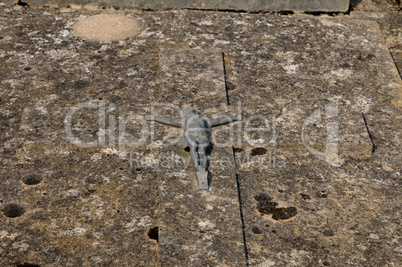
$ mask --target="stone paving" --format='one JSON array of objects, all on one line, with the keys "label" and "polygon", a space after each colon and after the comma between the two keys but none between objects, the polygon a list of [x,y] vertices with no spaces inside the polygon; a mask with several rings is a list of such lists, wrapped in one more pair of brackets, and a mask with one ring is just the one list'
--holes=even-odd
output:
[{"label": "stone paving", "polygon": [[[402,83],[397,68],[400,45],[400,13],[392,5],[382,9],[374,2],[363,1],[348,15],[289,14],[183,10],[165,10],[155,11],[44,6],[23,7],[2,1],[0,5],[0,238],[0,266],[396,266],[402,261],[400,229]],[[189,152],[173,143],[180,133],[178,129],[146,121],[145,116],[152,114],[169,117],[179,117],[178,109],[190,104],[211,119],[241,113],[244,121],[213,129],[214,148],[211,155],[210,190],[199,190]],[[123,16],[138,26],[129,38],[108,35],[109,40],[98,40],[73,33],[76,23],[95,15],[111,16],[116,19]]]}]

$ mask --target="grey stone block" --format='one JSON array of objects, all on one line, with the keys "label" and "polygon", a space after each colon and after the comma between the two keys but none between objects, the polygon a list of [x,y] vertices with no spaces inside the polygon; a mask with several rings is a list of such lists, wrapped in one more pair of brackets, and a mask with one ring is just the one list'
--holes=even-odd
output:
[{"label": "grey stone block", "polygon": [[317,0],[313,1],[307,0],[249,0],[245,1],[239,0],[232,0],[228,1],[220,0],[187,1],[183,0],[168,0],[164,1],[150,0],[94,0],[90,1],[86,0],[67,0],[63,1],[51,0],[31,0],[35,4],[44,4],[48,3],[59,4],[74,4],[91,5],[114,6],[125,7],[148,8],[155,9],[178,8],[211,9],[238,10],[245,10],[249,11],[262,10],[266,11],[277,10],[310,11],[337,12],[346,12],[349,7],[349,0],[338,0],[334,1],[328,0]]}]

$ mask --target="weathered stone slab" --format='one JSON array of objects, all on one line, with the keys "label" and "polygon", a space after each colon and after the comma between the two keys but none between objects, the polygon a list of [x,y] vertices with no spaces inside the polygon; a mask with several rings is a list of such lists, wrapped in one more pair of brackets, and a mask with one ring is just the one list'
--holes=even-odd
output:
[{"label": "weathered stone slab", "polygon": [[[157,262],[157,240],[152,239],[147,235],[151,229],[157,226],[157,184],[153,173],[148,170],[132,170],[128,161],[122,161],[117,154],[90,153],[86,151],[78,152],[61,148],[56,152],[48,151],[47,155],[38,154],[29,161],[21,161],[2,165],[0,169],[0,190],[2,230],[0,232],[1,243],[0,248],[1,252],[0,265],[5,266],[15,266],[18,262],[42,265],[59,265],[68,266],[91,265],[124,265],[128,262],[140,266],[155,266]],[[18,212],[18,206],[23,208],[22,214]]]},{"label": "weathered stone slab", "polygon": [[[386,228],[395,228],[395,223],[388,221],[385,211],[390,203],[395,203],[395,197],[398,191],[391,180],[386,178],[387,174],[381,175],[366,163],[363,170],[358,170],[350,174],[348,170],[354,163],[348,163],[344,168],[334,167],[326,163],[290,155],[284,155],[268,152],[263,155],[251,157],[251,165],[243,164],[239,173],[240,178],[247,245],[250,264],[255,266],[300,265],[304,266],[313,265],[342,265],[348,263],[359,265],[374,261],[373,265],[394,264],[396,259],[388,248],[391,244],[386,241],[394,235],[381,227],[373,227],[373,223],[387,221]],[[375,259],[369,254],[373,248],[380,256]],[[381,177],[382,183],[372,181],[372,176]],[[238,158],[244,158],[244,152],[238,154]],[[367,248],[361,253],[357,253],[362,247]],[[266,164],[257,164],[264,160]],[[385,190],[389,197],[384,194]]]},{"label": "weathered stone slab", "polygon": [[[134,7],[158,9],[175,8],[213,9],[234,10],[248,10],[252,11],[261,10],[277,10],[312,11],[329,11],[333,12],[342,11],[344,12],[348,10],[349,6],[349,0],[337,0],[333,1],[327,0],[310,1],[306,0],[282,0],[245,1],[235,0],[225,1],[221,0],[213,1],[209,0],[199,1],[177,0],[157,1],[153,0],[149,1],[141,0],[124,0],[120,1],[112,0],[93,0],[89,1],[85,0],[68,0],[61,3],[66,4],[80,4],[84,5],[89,4],[98,4],[102,6],[119,6]],[[59,1],[43,0],[31,0],[34,4],[59,3]]]},{"label": "weathered stone slab", "polygon": [[212,174],[210,190],[199,190],[194,167],[189,157],[189,153],[176,147],[162,152],[163,154],[172,153],[172,157],[180,163],[168,170],[162,168],[158,170],[159,184],[159,202],[160,206],[158,218],[159,226],[159,261],[162,266],[203,266],[212,265],[241,266],[245,264],[244,249],[235,175],[233,165],[231,149],[215,149],[212,153],[214,158],[209,169]]},{"label": "weathered stone slab", "polygon": [[[230,146],[225,148],[217,148],[212,151],[212,164],[209,169],[212,175],[208,190],[199,190],[195,168],[189,157],[189,153],[181,149],[176,145],[166,145],[166,140],[161,135],[159,155],[160,159],[170,159],[167,163],[170,169],[165,169],[160,164],[158,172],[160,193],[159,198],[160,207],[159,214],[159,249],[160,265],[194,266],[217,265],[239,266],[244,264],[245,259],[236,184],[233,165],[233,157]],[[219,110],[227,110],[222,51],[216,50],[178,49],[161,49],[160,54],[160,66],[161,100],[173,104],[176,108],[190,105],[198,109],[204,114],[215,113]],[[156,113],[171,117],[179,117],[178,111],[172,114],[172,110],[156,107]],[[167,128],[167,126],[159,126],[159,128]],[[159,134],[166,132],[157,130]]]},{"label": "weathered stone slab", "polygon": [[[53,177],[61,176],[49,195],[40,198],[34,188],[44,188],[47,184],[22,185],[18,179],[26,175],[14,169],[30,159],[16,157],[29,145],[17,142],[23,108],[35,108],[37,99],[46,99],[46,95],[56,94],[61,108],[102,98],[123,108],[113,115],[124,114],[134,106],[158,100],[158,55],[160,47],[183,47],[207,50],[212,48],[225,52],[226,70],[230,101],[234,106],[241,99],[247,116],[261,112],[260,105],[266,106],[263,114],[281,116],[301,109],[305,119],[319,109],[322,119],[326,118],[325,106],[337,96],[340,112],[346,107],[354,107],[356,114],[364,113],[377,146],[377,151],[368,158],[348,157],[340,168],[332,166],[310,154],[295,154],[258,150],[255,158],[266,158],[266,163],[256,168],[242,166],[240,176],[250,261],[262,265],[350,265],[397,266],[400,261],[399,235],[400,209],[401,116],[402,100],[400,79],[375,23],[343,17],[328,18],[296,14],[291,16],[229,12],[172,11],[154,12],[116,11],[139,19],[144,27],[140,35],[132,39],[109,43],[87,42],[68,34],[80,16],[99,14],[99,10],[60,8],[14,8],[10,2],[0,9],[1,30],[0,75],[0,106],[3,150],[0,159],[3,202],[24,200],[27,211],[13,220],[0,213],[3,223],[1,253],[10,256],[0,258],[1,265],[7,266],[22,262],[44,265],[96,265],[99,259],[124,259],[126,263],[101,261],[106,265],[154,265],[153,258],[148,262],[136,259],[142,255],[152,258],[150,246],[145,254],[126,237],[145,245],[149,239],[145,233],[154,223],[142,223],[140,215],[132,227],[134,236],[127,235],[127,228],[112,233],[113,225],[120,229],[120,220],[127,222],[127,217],[118,217],[115,207],[129,205],[134,202],[141,206],[136,197],[155,199],[154,195],[144,193],[155,184],[156,173],[146,174],[145,167],[133,167],[135,173],[143,173],[143,184],[126,180],[129,176],[119,175],[128,163],[120,160],[105,160],[114,152],[103,154],[97,165],[88,158],[101,153],[87,149],[66,149],[61,146],[45,158],[38,142],[37,150],[28,148],[32,163],[37,159],[43,162],[33,169],[45,172],[52,163]],[[55,220],[64,234],[77,234],[91,227],[81,216],[92,216],[105,236],[98,238],[107,245],[94,246],[80,236],[59,236],[61,249],[47,250],[56,238],[41,234],[46,231],[57,236],[57,230],[40,230],[41,221]],[[298,214],[288,220],[274,220],[272,214],[260,216],[254,196],[262,191],[268,194],[279,204],[275,208],[296,208]],[[106,166],[106,176],[125,178],[86,189],[82,176],[101,175]],[[324,152],[315,142],[326,140],[326,120],[317,124],[313,148]],[[87,192],[100,196],[92,203],[104,205],[91,207],[81,192],[98,189],[105,191]],[[141,148],[136,151],[140,159],[148,155],[163,155],[156,149]],[[35,135],[21,130],[21,136],[30,141],[43,140],[41,130]],[[32,208],[47,205],[52,212],[31,216]],[[126,201],[112,187],[128,187],[129,192],[121,191],[124,196],[136,192]],[[69,193],[73,199],[64,204],[56,200],[66,198],[69,190],[78,190],[80,197],[74,198],[75,191]],[[301,120],[297,119],[293,133],[289,122],[289,137],[300,136],[297,128]],[[215,107],[206,112],[202,106],[198,109],[209,115],[221,115]],[[218,186],[220,174],[211,166],[215,174],[211,186]],[[195,170],[191,170],[188,181],[196,188]],[[224,188],[224,201],[214,200],[221,206],[227,205],[226,196],[233,198]],[[97,131],[96,123],[88,122],[86,130]],[[97,219],[96,209],[104,213],[103,222]],[[239,154],[243,161],[245,153],[254,148],[248,147]],[[169,202],[181,206],[180,197]],[[80,248],[92,258],[81,257]],[[226,154],[214,149],[212,156]],[[221,132],[216,137],[224,141],[225,133]],[[91,211],[82,215],[80,207]],[[194,237],[183,229],[183,236]],[[35,126],[47,128],[37,120]],[[64,217],[75,219],[82,227]],[[175,149],[177,155],[188,154]],[[15,236],[16,229],[24,234]],[[43,246],[37,245],[35,239],[40,240]],[[74,258],[76,250],[81,259]],[[212,255],[211,260],[222,260]],[[24,192],[18,186],[28,187]],[[231,255],[223,250],[221,255]]]},{"label": "weathered stone slab", "polygon": [[145,115],[149,114],[150,106],[145,106],[137,105],[129,109],[123,106],[118,106],[108,101],[102,101],[96,100],[83,103],[79,103],[73,106],[65,106],[61,107],[56,103],[51,102],[43,103],[45,99],[38,99],[37,103],[25,108],[22,117],[17,139],[17,155],[21,158],[33,158],[39,154],[44,154],[61,149],[67,153],[69,151],[76,151],[82,149],[90,151],[96,151],[100,153],[117,153],[125,157],[131,152],[140,149],[149,144],[150,136],[150,129],[149,124],[145,119]]},{"label": "weathered stone slab", "polygon": [[[321,107],[317,105],[315,111],[305,107],[311,104],[301,105],[290,105],[282,110],[279,115],[275,115],[277,111],[270,110],[263,102],[255,101],[251,106],[246,100],[243,104],[242,111],[245,118],[241,126],[243,130],[242,135],[243,139],[241,143],[241,147],[249,152],[258,147],[262,147],[282,153],[291,154],[307,155],[311,153],[322,159],[330,157],[330,153],[335,153],[339,164],[349,157],[360,158],[366,158],[371,156],[373,151],[373,146],[361,113],[354,110],[346,109],[339,106],[337,101],[333,102],[328,102],[324,101]],[[335,110],[329,110],[332,106]],[[258,91],[254,92],[258,95]],[[257,112],[258,116],[254,116]]]},{"label": "weathered stone slab", "polygon": [[163,102],[177,105],[184,104],[199,109],[198,107],[203,107],[202,113],[205,113],[212,108],[216,109],[226,105],[226,97],[222,51],[217,49],[206,50],[200,49],[161,49],[159,54],[160,74],[160,86],[161,90],[160,95]]},{"label": "weathered stone slab", "polygon": [[[325,64],[338,54],[349,53],[341,50],[342,40],[331,41],[331,37],[325,39],[327,50],[314,39],[311,44],[314,56],[307,56],[309,49],[305,49],[297,60],[297,46],[306,41],[299,40],[289,31],[291,38],[283,43],[286,52],[273,51],[261,41],[258,49],[240,60],[235,57],[226,59],[233,67],[226,68],[230,83],[237,86],[230,92],[229,97],[236,102],[241,100],[246,120],[255,114],[261,115],[269,121],[267,132],[260,131],[255,137],[274,142],[262,147],[252,146],[237,150],[240,169],[241,192],[250,264],[258,266],[297,265],[307,266],[325,265],[366,264],[379,265],[394,264],[399,258],[388,248],[393,245],[386,241],[393,236],[384,228],[394,229],[395,224],[386,218],[387,207],[395,202],[397,191],[394,187],[400,174],[394,172],[393,164],[372,165],[388,153],[392,153],[391,158],[397,157],[392,144],[381,149],[384,144],[376,135],[384,137],[393,132],[388,125],[393,124],[387,114],[393,114],[393,119],[400,118],[400,81],[376,25],[350,32],[350,25],[358,25],[357,21],[349,21],[349,26],[340,31],[342,35],[349,36],[366,43],[364,54],[356,57],[350,56],[347,63],[340,56],[334,64]],[[306,144],[317,151],[326,151],[327,145],[340,155],[341,160],[334,164],[307,152]],[[368,130],[374,130],[378,149],[373,153]],[[331,28],[341,26],[342,20],[324,21],[323,24]],[[275,43],[283,32],[278,31],[278,35],[272,36],[268,40],[261,38],[267,43]],[[372,64],[384,65],[387,70],[373,69]],[[272,137],[273,132],[272,121],[277,121],[275,129],[277,139]],[[386,222],[386,227],[373,227],[374,223]],[[304,64],[314,57],[319,64]],[[297,148],[294,144],[303,144],[302,135],[304,131],[306,143]],[[381,244],[376,251],[374,238]],[[377,76],[388,77],[379,83]],[[255,126],[265,126],[261,119]],[[322,66],[325,70],[321,71],[313,66]],[[389,136],[395,142],[400,146],[400,142]],[[391,103],[392,112],[386,103]],[[316,71],[322,75],[311,75]],[[252,62],[247,67],[245,61]],[[382,192],[390,192],[386,197]],[[357,252],[363,247],[364,252]],[[334,145],[339,145],[335,151]],[[367,120],[365,124],[363,114]]]}]

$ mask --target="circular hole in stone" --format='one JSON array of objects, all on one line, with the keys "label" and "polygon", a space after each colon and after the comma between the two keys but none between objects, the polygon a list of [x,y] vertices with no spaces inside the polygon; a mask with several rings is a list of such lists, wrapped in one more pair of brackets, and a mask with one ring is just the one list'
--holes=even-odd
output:
[{"label": "circular hole in stone", "polygon": [[255,147],[257,148],[253,148],[251,151],[251,156],[263,155],[267,153],[267,149],[262,147]]},{"label": "circular hole in stone", "polygon": [[26,210],[25,206],[19,204],[13,203],[9,203],[11,204],[7,204],[3,209],[3,212],[6,217],[13,218],[18,217],[24,214]]},{"label": "circular hole in stone", "polygon": [[98,15],[87,17],[77,22],[73,27],[72,33],[77,36],[84,39],[96,41],[110,41],[121,40],[138,35],[140,31],[140,23],[136,19],[128,17],[124,15],[114,14],[101,14]]},{"label": "circular hole in stone", "polygon": [[139,171],[137,172],[142,171],[142,168],[138,167],[134,169],[136,170],[134,171]]},{"label": "circular hole in stone", "polygon": [[24,68],[25,71],[29,71],[33,68],[31,66],[27,66]]},{"label": "circular hole in stone", "polygon": [[151,228],[148,232],[148,236],[149,238],[157,241],[158,243],[158,227],[155,227]]},{"label": "circular hole in stone", "polygon": [[124,170],[124,167],[119,167],[119,170]]},{"label": "circular hole in stone", "polygon": [[25,176],[22,181],[24,181],[22,182],[28,185],[34,185],[38,184],[42,181],[42,177],[40,175],[34,174],[29,174]]}]

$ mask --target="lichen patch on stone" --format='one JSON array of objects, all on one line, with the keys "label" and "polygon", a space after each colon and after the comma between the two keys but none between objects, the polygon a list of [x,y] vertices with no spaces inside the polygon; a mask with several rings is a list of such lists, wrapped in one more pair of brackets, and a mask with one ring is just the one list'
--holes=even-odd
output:
[{"label": "lichen patch on stone", "polygon": [[109,41],[122,40],[127,38],[136,36],[140,31],[140,23],[136,19],[128,17],[123,15],[113,14],[103,14],[87,17],[78,21],[73,27],[72,33],[76,36],[87,40],[96,41]]}]

